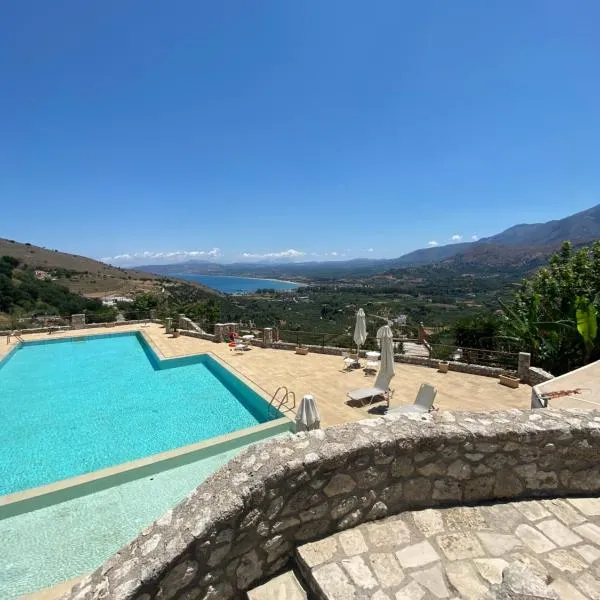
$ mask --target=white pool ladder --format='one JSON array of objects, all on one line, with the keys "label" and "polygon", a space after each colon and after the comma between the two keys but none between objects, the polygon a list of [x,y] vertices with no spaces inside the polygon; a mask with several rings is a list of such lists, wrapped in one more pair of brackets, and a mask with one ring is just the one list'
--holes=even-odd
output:
[{"label": "white pool ladder", "polygon": [[282,412],[287,412],[296,408],[296,397],[294,392],[289,390],[286,386],[279,386],[273,395],[269,404],[269,416],[273,416],[277,414],[277,411]]},{"label": "white pool ladder", "polygon": [[22,342],[24,341],[21,336],[21,332],[15,330],[7,335],[7,344],[10,344],[11,340],[11,338],[15,338],[17,341]]}]

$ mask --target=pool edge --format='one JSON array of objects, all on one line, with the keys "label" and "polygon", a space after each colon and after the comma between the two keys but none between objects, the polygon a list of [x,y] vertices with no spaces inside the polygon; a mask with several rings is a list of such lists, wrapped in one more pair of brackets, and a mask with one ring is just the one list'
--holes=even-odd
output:
[{"label": "pool edge", "polygon": [[197,461],[234,448],[265,440],[271,436],[292,431],[293,421],[285,416],[267,423],[243,429],[227,434],[125,463],[12,494],[0,496],[0,520],[12,517],[100,491],[137,479]]}]

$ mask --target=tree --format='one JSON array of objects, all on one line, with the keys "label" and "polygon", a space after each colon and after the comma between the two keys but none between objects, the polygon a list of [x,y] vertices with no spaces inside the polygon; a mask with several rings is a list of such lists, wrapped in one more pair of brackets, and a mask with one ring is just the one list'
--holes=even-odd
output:
[{"label": "tree", "polygon": [[504,312],[503,334],[508,338],[518,340],[526,350],[531,352],[535,363],[558,375],[578,367],[600,357],[600,341],[597,335],[600,281],[600,242],[596,242],[590,247],[574,251],[570,243],[565,241],[558,253],[551,258],[547,267],[542,268],[529,279],[524,280],[514,295],[512,303],[501,304]]}]

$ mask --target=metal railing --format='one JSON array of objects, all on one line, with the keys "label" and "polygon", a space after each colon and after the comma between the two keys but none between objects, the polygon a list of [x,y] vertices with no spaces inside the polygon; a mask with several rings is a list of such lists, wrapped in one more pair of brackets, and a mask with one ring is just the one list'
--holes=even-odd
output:
[{"label": "metal railing", "polygon": [[[281,413],[283,408],[285,413],[295,409],[296,405],[296,397],[294,392],[289,390],[286,386],[279,386],[273,395],[269,404],[268,413],[269,417],[276,416],[278,412]],[[291,400],[291,407],[287,402]],[[281,395],[280,392],[284,392]]]},{"label": "metal railing", "polygon": [[429,351],[429,357],[435,359],[446,360],[470,364],[502,368],[511,371],[517,371],[518,365],[518,353],[512,352],[491,350],[478,348],[459,348],[455,346],[435,344],[427,344]]},{"label": "metal railing", "polygon": [[[324,347],[334,347],[346,349],[356,348],[352,335],[347,333],[324,333],[289,330],[284,330],[278,329],[279,341],[291,343],[298,345],[308,345]],[[366,350],[373,350],[378,348],[377,342],[374,336],[369,336],[361,349]]]},{"label": "metal railing", "polygon": [[[41,316],[25,317],[16,319],[0,324],[0,331],[13,331],[17,330],[25,332],[31,329],[49,329],[63,327],[70,327],[72,324],[72,315],[39,315]],[[87,312],[80,314],[85,314],[85,325],[91,325],[97,324],[99,326],[118,322],[151,320],[151,316],[149,312],[145,311],[129,311],[124,314],[104,312],[96,313]]]},{"label": "metal railing", "polygon": [[301,331],[285,330],[278,329],[279,341],[291,343],[298,345],[309,345],[325,347],[326,346],[332,346],[344,348],[350,348],[353,344],[352,337],[347,334],[323,333]]}]

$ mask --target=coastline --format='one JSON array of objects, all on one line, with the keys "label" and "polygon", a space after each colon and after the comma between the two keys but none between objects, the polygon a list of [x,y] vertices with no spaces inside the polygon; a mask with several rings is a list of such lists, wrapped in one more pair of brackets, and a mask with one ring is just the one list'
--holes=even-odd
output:
[{"label": "coastline", "polygon": [[279,289],[275,288],[276,291],[285,292],[295,291],[296,289],[310,285],[306,283],[282,279],[251,276],[210,274],[178,273],[170,276],[195,282],[225,294],[244,295],[253,294],[257,290],[223,290],[212,286],[199,278],[237,279],[249,281],[264,282],[263,286],[257,286],[257,289],[270,287],[266,284],[269,283],[287,284],[293,286]]}]

